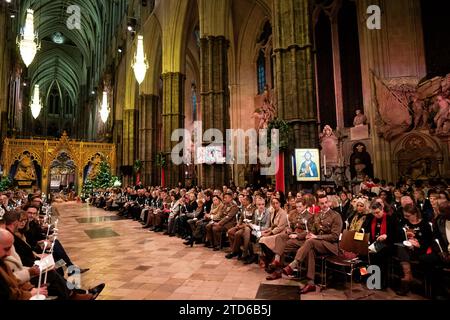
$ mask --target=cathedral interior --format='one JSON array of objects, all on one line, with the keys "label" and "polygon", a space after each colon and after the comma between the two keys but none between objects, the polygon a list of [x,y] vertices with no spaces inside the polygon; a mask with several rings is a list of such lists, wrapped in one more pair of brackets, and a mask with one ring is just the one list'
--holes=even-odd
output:
[{"label": "cathedral interior", "polygon": [[[105,161],[121,186],[141,184],[144,186],[222,188],[223,185],[258,187],[268,183],[282,191],[316,190],[322,186],[349,187],[355,194],[361,183],[374,178],[398,184],[399,181],[450,181],[450,42],[448,40],[449,0],[0,0],[0,175],[2,180],[9,179],[14,186],[31,193],[38,190],[46,194],[72,188],[76,195],[80,195],[87,181],[101,173]],[[278,171],[267,175],[260,174],[267,162],[250,160],[250,148],[263,140],[260,136],[252,140],[252,132],[261,133],[264,129],[279,129]],[[112,299],[126,296],[135,298],[186,298],[184,291],[155,291],[156,283],[149,281],[145,290],[133,292],[133,288],[124,286],[139,275],[129,272],[130,280],[111,277],[107,294]],[[229,151],[224,138],[228,129],[244,142],[242,149]],[[258,288],[250,285],[237,298],[254,298],[259,287],[259,275],[251,275],[249,279],[258,282]],[[79,232],[68,222],[66,242],[74,246]],[[88,247],[72,255],[85,262],[83,255],[90,256]],[[119,233],[133,233],[133,227],[122,224]],[[236,292],[222,291],[222,298],[236,298]],[[111,250],[111,242],[99,242],[102,251]],[[133,241],[146,241],[134,235],[127,239],[132,247]],[[222,134],[222,137],[204,133],[211,128]],[[88,279],[93,283],[106,275],[101,273]],[[170,242],[163,244],[175,255],[177,252]],[[136,266],[145,265],[136,251]],[[107,259],[99,261],[100,265],[114,267]],[[154,256],[164,253],[150,246]],[[243,151],[245,161],[234,161]],[[74,205],[71,209],[76,216],[80,209]],[[227,277],[239,279],[238,271]],[[178,271],[178,280],[188,275]],[[181,138],[179,130],[188,134]],[[226,163],[217,158],[226,157]]]},{"label": "cathedral interior", "polygon": [[[445,40],[446,11],[434,1],[295,0],[281,1],[260,0],[98,1],[73,1],[72,8],[63,1],[35,0],[19,1],[2,1],[0,19],[4,27],[0,39],[1,60],[0,105],[2,173],[7,176],[17,154],[5,155],[5,139],[60,139],[65,131],[71,140],[114,144],[115,154],[110,163],[125,183],[132,183],[132,167],[138,159],[142,167],[142,182],[146,185],[158,185],[162,181],[157,157],[169,158],[177,142],[170,138],[175,129],[184,128],[191,132],[198,121],[203,131],[214,127],[224,133],[228,129],[264,129],[275,119],[283,120],[290,128],[284,163],[285,171],[290,173],[296,148],[319,148],[322,169],[328,168],[321,181],[348,183],[366,174],[388,181],[446,178],[450,175],[449,151],[450,123],[448,112],[450,87],[449,43]],[[178,166],[167,160],[165,183],[174,187],[178,182],[207,186],[220,185],[231,180],[237,185],[257,183],[259,164],[239,163],[212,166],[189,160]],[[39,47],[32,60],[25,63],[16,42],[23,38],[28,9],[34,10],[33,41]],[[53,160],[26,148],[34,155],[43,173]],[[291,188],[301,187],[294,175],[285,174],[285,184]],[[35,99],[36,86],[39,86],[39,114],[33,115],[31,106]],[[186,143],[185,154],[196,152],[192,143]],[[142,64],[136,64],[138,51],[143,54]],[[358,156],[357,145],[362,145],[364,156]],[[354,158],[365,167],[359,170]],[[358,123],[357,109],[362,117]]]}]

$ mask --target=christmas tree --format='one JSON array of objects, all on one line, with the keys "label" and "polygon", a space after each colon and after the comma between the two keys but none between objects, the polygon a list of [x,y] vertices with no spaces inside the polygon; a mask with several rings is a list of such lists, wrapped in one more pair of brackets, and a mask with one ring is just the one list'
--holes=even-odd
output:
[{"label": "christmas tree", "polygon": [[85,182],[82,189],[82,193],[84,194],[84,197],[87,197],[95,189],[104,189],[112,187],[117,185],[117,181],[119,181],[118,177],[112,175],[110,166],[106,161],[102,161],[99,166],[99,170],[96,176],[92,180],[88,178]]},{"label": "christmas tree", "polygon": [[111,181],[112,179],[112,175],[110,167],[108,163],[104,161],[103,160],[100,164],[99,172],[93,181],[94,188],[99,188],[103,189],[107,188],[112,187]]}]

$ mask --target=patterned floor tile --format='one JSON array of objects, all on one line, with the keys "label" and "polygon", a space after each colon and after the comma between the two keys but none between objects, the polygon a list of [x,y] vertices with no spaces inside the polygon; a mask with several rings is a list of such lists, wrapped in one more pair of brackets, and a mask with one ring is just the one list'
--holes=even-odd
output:
[{"label": "patterned floor tile", "polygon": [[[165,236],[161,233],[150,232],[134,221],[117,217],[112,213],[83,204],[73,203],[65,203],[56,205],[60,221],[60,240],[74,263],[83,268],[90,268],[89,272],[82,274],[82,288],[96,285],[104,281],[106,285],[98,300],[190,300],[277,299],[312,300],[342,300],[349,299],[344,290],[329,289],[300,297],[297,280],[281,279],[269,283],[265,279],[267,274],[255,264],[246,266],[236,259],[228,260],[224,258],[226,250],[215,252],[199,244],[192,248],[185,246],[181,238]],[[382,299],[423,299],[417,296],[398,297],[391,290],[379,291],[362,298],[367,300]]]}]

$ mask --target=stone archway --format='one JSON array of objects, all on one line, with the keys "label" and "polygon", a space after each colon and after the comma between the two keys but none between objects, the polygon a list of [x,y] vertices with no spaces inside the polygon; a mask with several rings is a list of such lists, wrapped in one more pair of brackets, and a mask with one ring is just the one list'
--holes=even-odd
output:
[{"label": "stone archway", "polygon": [[77,186],[77,174],[76,174],[79,169],[74,161],[68,153],[62,150],[58,155],[55,160],[50,163],[49,176],[49,183],[48,190],[51,192],[58,192],[63,190],[67,191],[71,191],[76,190]]},{"label": "stone archway", "polygon": [[424,180],[438,178],[441,176],[443,160],[442,151],[439,145],[432,137],[425,134],[417,133],[412,133],[404,136],[394,149],[395,163],[397,165],[399,178],[410,178],[414,180]]}]

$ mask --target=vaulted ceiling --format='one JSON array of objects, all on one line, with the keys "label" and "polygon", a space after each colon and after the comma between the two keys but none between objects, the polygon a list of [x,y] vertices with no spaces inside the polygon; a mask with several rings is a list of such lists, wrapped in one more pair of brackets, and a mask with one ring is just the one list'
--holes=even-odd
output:
[{"label": "vaulted ceiling", "polygon": [[[29,69],[28,75],[32,85],[39,84],[45,93],[56,81],[61,89],[65,90],[75,105],[80,95],[80,90],[83,85],[88,85],[92,81],[93,73],[98,72],[104,62],[105,49],[109,44],[117,26],[124,14],[128,0],[21,0],[20,5],[19,25],[22,29],[25,19],[27,9],[34,9],[35,28],[42,45]],[[79,22],[79,29],[74,23]],[[75,16],[79,11],[79,19]]]}]

